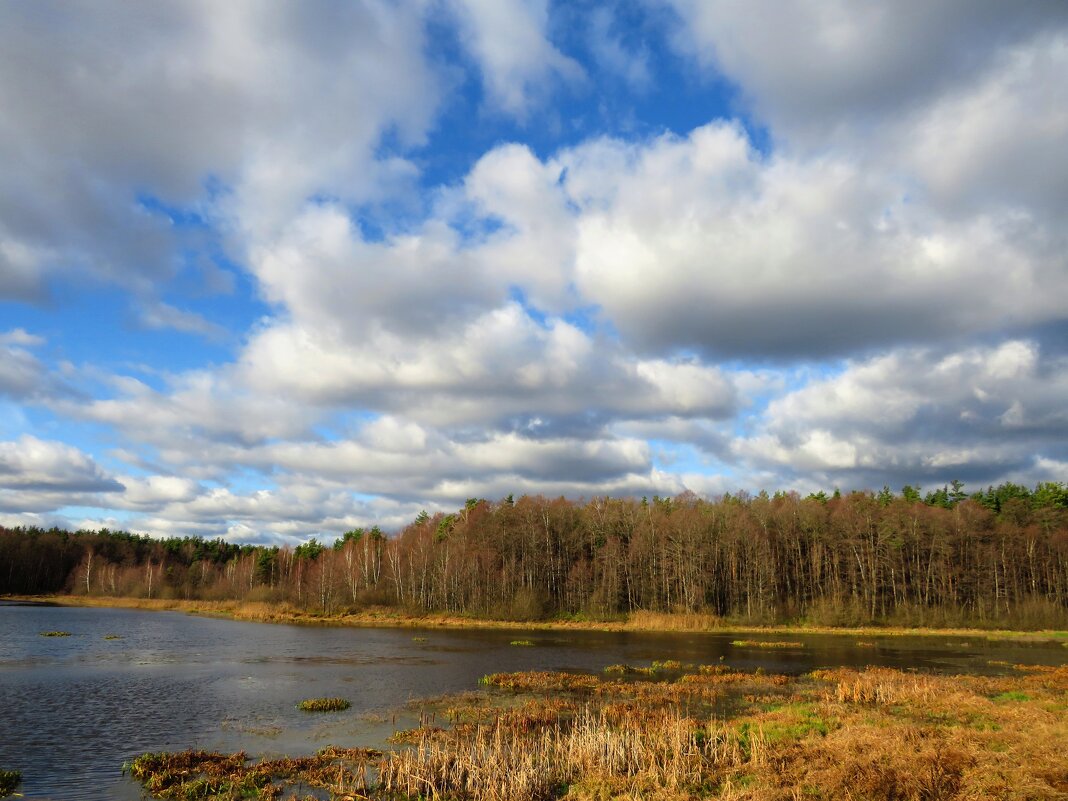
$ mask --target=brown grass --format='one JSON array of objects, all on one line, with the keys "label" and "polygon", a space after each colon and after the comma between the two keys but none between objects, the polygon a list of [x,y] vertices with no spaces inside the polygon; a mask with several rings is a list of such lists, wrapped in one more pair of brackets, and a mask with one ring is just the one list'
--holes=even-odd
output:
[{"label": "brown grass", "polygon": [[440,613],[411,614],[395,607],[369,606],[358,611],[328,615],[297,607],[286,602],[211,601],[74,596],[68,595],[47,596],[4,596],[12,600],[37,601],[70,606],[108,607],[175,611],[254,622],[376,627],[556,630],[714,632],[730,634],[845,634],[861,637],[886,636],[965,636],[985,639],[1036,642],[1061,642],[1067,645],[1065,632],[937,628],[916,628],[893,626],[840,627],[817,625],[749,625],[735,622],[707,613],[672,613],[637,611],[620,619],[606,621],[562,619],[535,621],[497,620]]},{"label": "brown grass", "polygon": [[[265,775],[280,788],[282,778],[329,790],[332,798],[415,798],[490,801],[567,799],[571,801],[648,798],[678,801],[710,797],[751,801],[814,799],[864,801],[1068,800],[1068,667],[1019,666],[1007,676],[937,676],[880,668],[827,670],[800,677],[744,673],[720,666],[679,667],[690,672],[674,680],[630,680],[610,674],[588,675],[548,672],[496,674],[486,677],[487,691],[433,701],[445,714],[422,714],[419,728],[398,732],[392,740],[404,745],[367,766],[366,752],[331,749],[309,759],[249,764],[243,755],[194,754],[168,761],[155,754],[141,766],[140,780],[162,797],[232,798],[224,793],[258,792]],[[179,788],[202,795],[165,795]],[[214,789],[221,775],[228,783]]]}]

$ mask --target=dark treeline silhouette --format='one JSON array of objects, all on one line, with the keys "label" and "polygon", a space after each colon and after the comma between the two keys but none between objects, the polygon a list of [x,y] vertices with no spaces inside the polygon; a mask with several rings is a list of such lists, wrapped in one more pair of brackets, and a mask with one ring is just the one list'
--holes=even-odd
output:
[{"label": "dark treeline silhouette", "polygon": [[922,497],[918,490],[816,494],[803,499],[794,493],[726,496],[710,502],[688,493],[676,498],[568,500],[525,497],[497,502],[471,499],[455,514],[420,515],[397,535],[388,538],[377,528],[352,530],[328,546],[314,539],[295,548],[240,545],[195,537],[158,539],[121,532],[0,529],[0,594],[38,594],[60,592],[106,596],[283,602],[330,615],[376,603],[423,611],[518,619],[568,615],[608,618],[638,611],[704,613],[755,623],[802,621],[831,625],[874,623],[1040,627],[1064,627],[1068,621],[1068,486],[1043,483],[1033,489],[1009,483],[967,496],[958,482]]}]

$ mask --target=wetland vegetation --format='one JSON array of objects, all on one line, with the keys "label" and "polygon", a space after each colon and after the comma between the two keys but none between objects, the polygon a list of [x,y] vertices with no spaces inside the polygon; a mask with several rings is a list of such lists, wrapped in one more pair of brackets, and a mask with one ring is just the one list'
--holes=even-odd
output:
[{"label": "wetland vegetation", "polygon": [[335,697],[328,697],[324,698],[315,698],[302,700],[298,705],[299,710],[310,712],[332,712],[348,710],[351,706],[351,702],[345,698]]},{"label": "wetland vegetation", "polygon": [[883,668],[818,670],[799,676],[740,671],[721,665],[673,665],[655,670],[637,667],[607,670],[601,675],[548,671],[491,674],[482,679],[483,691],[434,699],[418,728],[396,732],[391,750],[325,748],[310,758],[250,761],[244,753],[230,755],[200,751],[146,755],[135,762],[131,774],[159,798],[277,798],[299,786],[316,788],[331,799],[353,798],[558,799],[581,801],[621,798],[778,800],[798,798],[930,801],[937,799],[1064,799],[1068,793],[1068,764],[1063,757],[1068,738],[1068,667],[1018,666],[1004,676],[936,676]]}]

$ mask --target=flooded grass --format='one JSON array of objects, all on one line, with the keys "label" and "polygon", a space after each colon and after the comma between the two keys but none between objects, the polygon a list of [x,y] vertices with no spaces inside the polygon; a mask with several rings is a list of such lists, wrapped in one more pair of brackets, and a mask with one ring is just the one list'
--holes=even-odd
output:
[{"label": "flooded grass", "polygon": [[297,705],[299,710],[310,712],[328,712],[343,711],[349,709],[351,704],[347,699],[336,697],[330,698],[316,698],[303,700]]},{"label": "flooded grass", "polygon": [[802,642],[786,641],[766,641],[744,640],[734,640],[730,644],[735,647],[748,648],[773,649],[786,648],[801,648],[805,646]]},{"label": "flooded grass", "polygon": [[123,636],[118,634],[108,633],[110,634],[105,634],[103,639],[108,641],[119,640],[123,639]]},{"label": "flooded grass", "polygon": [[55,630],[56,631],[44,631],[40,632],[40,636],[45,637],[67,637],[72,636],[71,632]]},{"label": "flooded grass", "polygon": [[458,801],[660,799],[668,801],[708,798],[754,801],[784,801],[803,798],[885,801],[1068,799],[1068,667],[1018,666],[1001,676],[946,676],[880,668],[819,670],[800,676],[741,671],[728,666],[660,662],[647,669],[615,665],[598,674],[545,671],[488,674],[481,679],[482,690],[424,700],[418,727],[396,731],[388,741],[397,748],[384,752],[327,748],[310,757],[252,762],[242,753],[189,752],[145,755],[130,770],[148,792],[160,798],[280,798],[283,791],[303,785],[330,799],[454,799]]},{"label": "flooded grass", "polygon": [[535,645],[534,641],[522,639],[524,640],[512,640],[510,643],[511,646],[530,647]]},{"label": "flooded grass", "polygon": [[10,770],[0,770],[0,798],[5,798],[15,793],[16,790],[21,782],[21,772]]},{"label": "flooded grass", "polygon": [[335,799],[363,797],[369,786],[368,764],[381,756],[380,752],[370,749],[339,748],[330,746],[309,757],[290,758],[250,761],[244,752],[233,754],[195,750],[173,753],[143,754],[129,766],[129,773],[154,797],[164,799],[241,799],[247,798],[277,799],[288,789],[319,788]]}]

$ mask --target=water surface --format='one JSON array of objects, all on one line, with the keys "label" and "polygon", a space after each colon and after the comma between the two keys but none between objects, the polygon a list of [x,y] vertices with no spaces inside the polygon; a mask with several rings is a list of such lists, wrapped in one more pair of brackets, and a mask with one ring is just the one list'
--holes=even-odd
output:
[{"label": "water surface", "polygon": [[[799,674],[819,667],[876,665],[936,672],[1001,673],[1009,663],[1064,664],[1068,650],[1057,643],[1022,643],[958,637],[863,637],[840,635],[752,635],[750,639],[800,641],[804,647],[773,650],[732,646],[737,634],[624,633],[315,627],[246,623],[167,612],[0,604],[0,768],[22,770],[25,799],[132,801],[141,797],[138,785],[121,775],[122,764],[144,752],[194,747],[270,755],[310,753],[326,744],[380,746],[395,727],[413,725],[410,700],[477,688],[479,676],[496,671],[537,670],[599,671],[609,664],[648,665],[653,659],[726,664],[739,669]],[[311,715],[295,709],[300,699],[340,695],[352,701],[352,709],[336,715]],[[40,631],[71,631],[71,637],[46,638]],[[510,646],[516,639],[532,640],[534,647]]]}]

